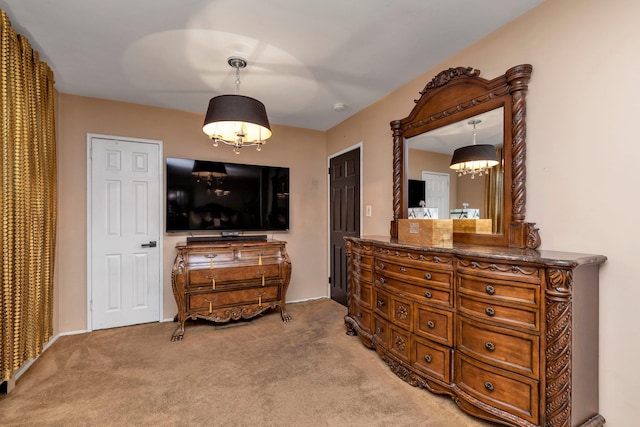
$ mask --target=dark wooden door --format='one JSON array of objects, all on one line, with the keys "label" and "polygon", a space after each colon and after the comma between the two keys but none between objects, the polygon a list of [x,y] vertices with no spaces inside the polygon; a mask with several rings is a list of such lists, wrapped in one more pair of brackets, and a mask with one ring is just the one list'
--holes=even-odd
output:
[{"label": "dark wooden door", "polygon": [[330,177],[330,266],[331,299],[347,306],[347,269],[344,236],[351,236],[359,237],[360,229],[360,148],[353,150],[330,159],[329,173]]}]

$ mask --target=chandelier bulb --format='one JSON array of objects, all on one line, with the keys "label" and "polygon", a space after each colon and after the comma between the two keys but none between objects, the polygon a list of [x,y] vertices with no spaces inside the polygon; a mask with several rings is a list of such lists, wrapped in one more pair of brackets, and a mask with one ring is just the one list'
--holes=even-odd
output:
[{"label": "chandelier bulb", "polygon": [[213,139],[213,147],[218,147],[218,143],[217,139]]}]

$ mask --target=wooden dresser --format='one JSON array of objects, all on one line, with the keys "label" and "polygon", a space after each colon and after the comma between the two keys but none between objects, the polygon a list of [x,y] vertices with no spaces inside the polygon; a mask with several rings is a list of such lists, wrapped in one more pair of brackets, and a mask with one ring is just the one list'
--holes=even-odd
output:
[{"label": "wooden dresser", "polygon": [[423,387],[435,393],[448,395],[466,412],[500,424],[520,426],[596,426],[605,423],[598,411],[598,266],[606,260],[604,256],[456,244],[448,248],[423,247],[392,243],[390,237],[370,238],[346,238],[348,260],[348,313],[344,320],[350,335],[357,334],[365,345],[374,349],[398,376],[412,385]]},{"label": "wooden dresser", "polygon": [[195,319],[199,318],[217,322],[226,322],[242,318],[248,319],[258,315],[268,309],[279,307],[283,321],[290,321],[291,317],[286,310],[286,294],[291,274],[291,263],[286,251],[286,243],[281,241],[242,240],[238,241],[219,241],[177,244],[177,254],[172,271],[172,286],[178,309],[177,320],[179,324],[170,340],[174,341],[183,339],[186,318]]}]

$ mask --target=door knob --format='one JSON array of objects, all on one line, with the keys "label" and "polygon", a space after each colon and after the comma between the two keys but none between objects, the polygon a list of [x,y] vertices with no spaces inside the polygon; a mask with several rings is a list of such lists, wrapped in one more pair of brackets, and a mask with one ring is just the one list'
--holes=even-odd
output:
[{"label": "door knob", "polygon": [[151,241],[147,244],[142,244],[141,247],[155,247],[157,246],[157,242],[155,241]]}]

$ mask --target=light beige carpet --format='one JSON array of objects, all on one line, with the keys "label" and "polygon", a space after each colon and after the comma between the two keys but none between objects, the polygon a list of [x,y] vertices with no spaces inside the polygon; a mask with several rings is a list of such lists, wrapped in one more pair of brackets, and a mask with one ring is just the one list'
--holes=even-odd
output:
[{"label": "light beige carpet", "polygon": [[175,323],[153,323],[62,337],[49,348],[18,381],[14,390],[8,395],[0,396],[0,426],[362,426],[485,426],[489,424],[463,414],[451,400],[408,385],[393,374],[375,352],[364,347],[356,337],[346,336],[343,318],[347,309],[331,300],[325,299],[287,305],[294,321],[283,324],[277,309],[250,321],[220,326],[207,322],[188,322],[183,342],[170,342]]}]

